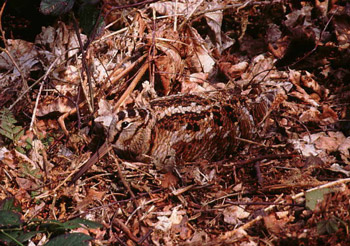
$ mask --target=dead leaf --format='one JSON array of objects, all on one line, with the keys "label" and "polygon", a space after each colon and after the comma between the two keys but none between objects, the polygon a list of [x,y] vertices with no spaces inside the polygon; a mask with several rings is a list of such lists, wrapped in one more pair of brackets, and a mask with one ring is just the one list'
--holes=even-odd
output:
[{"label": "dead leaf", "polygon": [[88,193],[86,197],[79,203],[78,204],[76,208],[78,210],[80,210],[86,207],[90,204],[97,200],[102,200],[106,192],[104,191],[100,191],[102,192],[96,191],[97,190],[91,188],[91,189],[88,190]]},{"label": "dead leaf", "polygon": [[312,75],[309,72],[305,71],[306,72],[302,75],[301,76],[301,81],[304,86],[311,89],[318,94],[321,98],[326,99],[329,94],[329,90],[320,85],[318,82],[316,82]]},{"label": "dead leaf", "polygon": [[224,221],[227,223],[235,225],[241,223],[241,219],[243,219],[247,218],[250,214],[250,213],[245,211],[243,207],[234,205],[224,209],[223,213],[224,217]]},{"label": "dead leaf", "polygon": [[350,137],[347,137],[338,147],[338,152],[339,150],[342,159],[345,163],[349,165],[350,163]]},{"label": "dead leaf", "polygon": [[66,113],[70,111],[75,108],[75,105],[69,99],[65,97],[61,97],[54,99],[53,99],[49,97],[45,97],[45,98],[39,105],[37,111],[37,116],[44,116],[50,113],[55,112]]},{"label": "dead leaf", "polygon": [[163,175],[161,186],[164,188],[168,188],[172,186],[175,186],[179,181],[177,177],[171,172],[167,172],[167,173]]},{"label": "dead leaf", "polygon": [[341,143],[343,143],[345,139],[345,136],[340,132],[328,132],[328,135],[330,136],[322,136],[318,138],[315,142],[315,144],[316,148],[324,150],[328,152],[333,152],[337,150]]},{"label": "dead leaf", "polygon": [[24,178],[16,177],[16,181],[19,187],[26,191],[34,189],[34,188],[38,186],[32,181],[28,179]]},{"label": "dead leaf", "polygon": [[265,225],[267,229],[268,230],[272,233],[276,234],[280,234],[281,233],[286,222],[285,222],[282,220],[277,219],[275,213],[271,213],[263,218],[264,220]]}]

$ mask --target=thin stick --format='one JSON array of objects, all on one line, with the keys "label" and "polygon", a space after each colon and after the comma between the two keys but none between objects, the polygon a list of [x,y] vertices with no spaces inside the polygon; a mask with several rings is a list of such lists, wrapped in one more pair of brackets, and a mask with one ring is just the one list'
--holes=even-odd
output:
[{"label": "thin stick", "polygon": [[48,75],[53,68],[56,63],[57,62],[59,57],[57,57],[54,62],[50,65],[44,76],[40,87],[39,92],[36,99],[35,106],[33,112],[31,121],[29,130],[32,131],[33,129],[33,125],[36,117],[36,113],[37,109],[41,94],[45,81]]},{"label": "thin stick", "polygon": [[140,240],[135,236],[134,236],[130,230],[120,219],[116,218],[113,220],[113,224],[119,228],[133,241],[137,243]]},{"label": "thin stick", "polygon": [[129,86],[117,102],[114,107],[116,109],[118,109],[123,102],[124,102],[127,97],[134,89],[138,83],[141,78],[147,70],[148,68],[148,64],[147,62],[143,64],[143,65],[136,76],[133,80]]},{"label": "thin stick", "polygon": [[[146,54],[144,54],[144,55],[137,59],[134,63],[129,66],[115,77],[111,82],[111,84],[112,84],[122,78],[127,74],[138,64],[148,55]],[[121,61],[119,65],[115,68],[111,75],[105,79],[104,84],[112,77],[116,75],[119,71],[118,70],[123,62],[124,60],[122,61]],[[128,59],[124,59],[126,60]]]},{"label": "thin stick", "polygon": [[[107,154],[111,147],[106,141],[93,155],[81,168],[79,166],[80,169],[74,176],[68,185],[72,185],[94,164],[106,154]],[[73,173],[66,178],[68,178],[73,175],[73,174],[75,171],[75,169]]]}]

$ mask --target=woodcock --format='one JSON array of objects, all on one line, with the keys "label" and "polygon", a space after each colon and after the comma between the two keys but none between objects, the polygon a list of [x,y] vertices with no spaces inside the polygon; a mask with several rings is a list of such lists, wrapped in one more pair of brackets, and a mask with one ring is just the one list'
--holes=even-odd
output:
[{"label": "woodcock", "polygon": [[184,162],[191,162],[202,159],[211,160],[221,159],[227,155],[233,154],[242,143],[241,139],[255,139],[265,120],[272,109],[277,107],[286,94],[285,87],[281,86],[262,93],[252,92],[247,95],[242,95],[231,89],[226,89],[190,94],[181,94],[162,97],[152,100],[147,107],[133,108],[120,111],[115,115],[108,130],[107,140],[73,178],[72,183],[76,181],[85,171],[107,152],[111,145],[123,158],[151,162],[161,169],[169,169]]}]

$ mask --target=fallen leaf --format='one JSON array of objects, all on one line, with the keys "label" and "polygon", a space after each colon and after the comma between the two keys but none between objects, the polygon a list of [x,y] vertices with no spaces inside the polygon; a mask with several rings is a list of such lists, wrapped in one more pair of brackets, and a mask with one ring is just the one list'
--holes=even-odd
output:
[{"label": "fallen leaf", "polygon": [[233,205],[235,206],[231,206],[224,209],[223,213],[224,217],[224,221],[227,223],[235,225],[241,223],[241,219],[245,219],[246,218],[250,215],[250,213],[245,211],[241,206],[239,206]]}]

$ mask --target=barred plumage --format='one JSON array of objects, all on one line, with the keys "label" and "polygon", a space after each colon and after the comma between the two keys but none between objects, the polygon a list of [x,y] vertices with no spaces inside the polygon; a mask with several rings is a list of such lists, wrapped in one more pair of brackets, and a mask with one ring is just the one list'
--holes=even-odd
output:
[{"label": "barred plumage", "polygon": [[[254,139],[270,110],[277,106],[276,99],[285,94],[285,85],[260,94],[254,93],[242,96],[231,89],[226,89],[190,94],[182,94],[163,97],[152,100],[147,107],[126,109],[118,112],[112,121],[108,131],[108,138],[103,148],[110,145],[123,157],[141,161],[151,161],[160,169],[170,169],[176,164],[204,159],[210,160],[223,158],[225,155],[234,153],[241,144],[236,138]],[[90,166],[97,161],[99,154],[95,154],[84,166],[80,172],[73,178],[73,182]],[[107,151],[100,148],[100,156]]]}]

